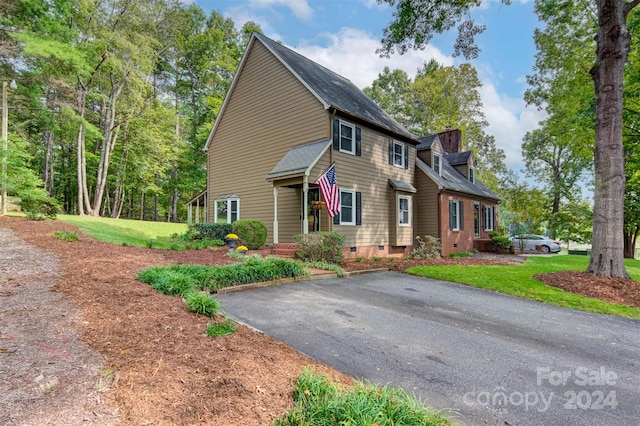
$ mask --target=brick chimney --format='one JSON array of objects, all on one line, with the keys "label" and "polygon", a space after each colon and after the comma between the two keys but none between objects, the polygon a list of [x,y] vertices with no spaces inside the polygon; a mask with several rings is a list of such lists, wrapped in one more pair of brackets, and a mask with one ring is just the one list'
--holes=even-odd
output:
[{"label": "brick chimney", "polygon": [[462,151],[461,134],[461,130],[457,129],[452,130],[448,125],[446,130],[438,134],[439,139],[445,152],[450,153],[457,153]]}]

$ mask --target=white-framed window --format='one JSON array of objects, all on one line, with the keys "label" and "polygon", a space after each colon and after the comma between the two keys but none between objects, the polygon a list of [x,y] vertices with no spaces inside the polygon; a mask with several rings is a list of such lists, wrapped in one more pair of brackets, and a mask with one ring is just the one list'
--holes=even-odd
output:
[{"label": "white-framed window", "polygon": [[485,231],[489,231],[493,230],[494,224],[494,208],[490,206],[483,206],[483,225]]},{"label": "white-framed window", "polygon": [[405,162],[405,149],[404,144],[396,141],[392,141],[393,146],[392,153],[393,158],[392,159],[393,165],[399,167],[404,168]]},{"label": "white-framed window", "polygon": [[440,175],[441,175],[441,156],[438,154],[434,153],[433,156],[432,163],[433,167],[432,167],[434,171]]},{"label": "white-framed window", "polygon": [[410,207],[411,209],[410,197],[399,195],[398,198],[398,220],[400,226],[411,226],[411,220]]},{"label": "white-framed window", "polygon": [[214,201],[214,223],[232,223],[239,219],[239,198],[235,197],[228,198],[219,198]]},{"label": "white-framed window", "polygon": [[475,183],[475,177],[474,168],[470,167],[469,170],[469,179],[471,183]]},{"label": "white-framed window", "polygon": [[347,153],[354,155],[356,154],[356,140],[355,142],[356,133],[355,126],[349,122],[340,121],[339,130],[339,151]]},{"label": "white-framed window", "polygon": [[351,190],[340,189],[340,225],[356,225],[356,192]]}]

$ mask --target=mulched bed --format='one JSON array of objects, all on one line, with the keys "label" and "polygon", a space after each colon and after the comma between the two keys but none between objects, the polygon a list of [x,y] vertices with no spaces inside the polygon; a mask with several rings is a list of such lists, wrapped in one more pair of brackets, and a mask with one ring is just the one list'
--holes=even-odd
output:
[{"label": "mulched bed", "polygon": [[[13,231],[0,233],[0,243],[10,249],[3,259],[0,278],[0,377],[0,424],[152,424],[156,425],[193,424],[258,426],[268,424],[292,407],[291,394],[294,382],[304,367],[310,367],[343,383],[351,383],[351,378],[309,359],[285,345],[242,326],[232,335],[220,338],[208,338],[204,332],[209,319],[189,313],[180,298],[162,295],[134,279],[139,270],[151,266],[187,263],[215,265],[234,263],[224,250],[170,251],[106,244],[84,236],[78,242],[68,243],[53,237],[54,230],[78,231],[75,226],[56,221],[30,222],[23,218],[0,217],[0,227]],[[640,285],[634,281],[598,279],[582,272],[547,274],[536,278],[566,290],[640,308]],[[415,265],[476,264],[509,264],[525,262],[521,256],[480,254],[468,258],[428,260],[383,259],[344,262],[342,266],[348,271],[385,268],[398,272]],[[16,258],[14,247],[20,247],[21,259]]]},{"label": "mulched bed", "polygon": [[568,292],[582,295],[588,297],[602,300],[607,302],[625,305],[636,308],[640,308],[640,283],[629,279],[617,278],[606,278],[596,277],[589,273],[576,271],[563,271],[536,275],[532,277],[549,285]]}]

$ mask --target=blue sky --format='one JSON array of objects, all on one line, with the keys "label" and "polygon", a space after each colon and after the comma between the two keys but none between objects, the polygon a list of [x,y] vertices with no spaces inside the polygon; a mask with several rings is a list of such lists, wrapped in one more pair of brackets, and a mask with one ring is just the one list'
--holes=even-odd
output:
[{"label": "blue sky", "polygon": [[[215,10],[232,19],[238,28],[250,20],[258,23],[267,37],[281,41],[287,46],[349,79],[360,88],[369,86],[385,66],[404,70],[412,78],[423,62],[434,58],[444,65],[458,64],[464,59],[452,57],[454,33],[436,36],[424,50],[412,51],[402,55],[392,55],[390,59],[381,58],[374,52],[379,45],[383,30],[391,20],[394,9],[386,4],[380,5],[374,0],[193,0],[206,11]],[[478,59],[471,61],[478,71],[483,86],[481,93],[485,115],[490,124],[486,132],[495,136],[497,146],[505,150],[508,167],[519,170],[522,166],[520,147],[524,133],[537,127],[537,123],[544,118],[544,113],[524,104],[523,95],[527,87],[526,76],[531,73],[534,62],[535,48],[532,37],[534,29],[539,24],[533,10],[533,0],[512,0],[511,6],[503,6],[499,0],[484,0],[483,6],[472,13],[476,21],[487,25],[487,30],[476,39],[482,50]]]}]

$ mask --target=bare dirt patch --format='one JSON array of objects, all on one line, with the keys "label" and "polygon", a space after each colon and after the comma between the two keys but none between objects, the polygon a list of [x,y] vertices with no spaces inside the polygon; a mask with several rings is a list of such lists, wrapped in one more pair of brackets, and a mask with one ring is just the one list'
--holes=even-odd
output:
[{"label": "bare dirt patch", "polygon": [[[349,378],[308,358],[279,342],[241,326],[235,334],[221,338],[208,338],[205,331],[208,319],[188,312],[180,298],[161,295],[135,279],[137,272],[145,267],[178,263],[223,264],[234,262],[223,251],[201,250],[188,252],[166,251],[106,244],[84,236],[78,242],[68,243],[54,238],[53,231],[63,229],[78,231],[74,226],[58,222],[29,222],[22,218],[0,217],[0,227],[9,228],[30,246],[17,241],[16,246],[34,254],[31,259],[50,259],[52,263],[41,267],[34,263],[2,274],[0,296],[1,304],[0,387],[12,390],[10,399],[3,395],[0,404],[0,424],[7,424],[173,424],[266,425],[290,408],[294,380],[306,365],[348,384]],[[9,306],[4,302],[19,295],[26,299]],[[33,314],[39,315],[47,326],[34,322]],[[18,265],[12,258],[3,262]],[[33,287],[24,287],[28,281]],[[57,381],[47,382],[53,376]]]}]

